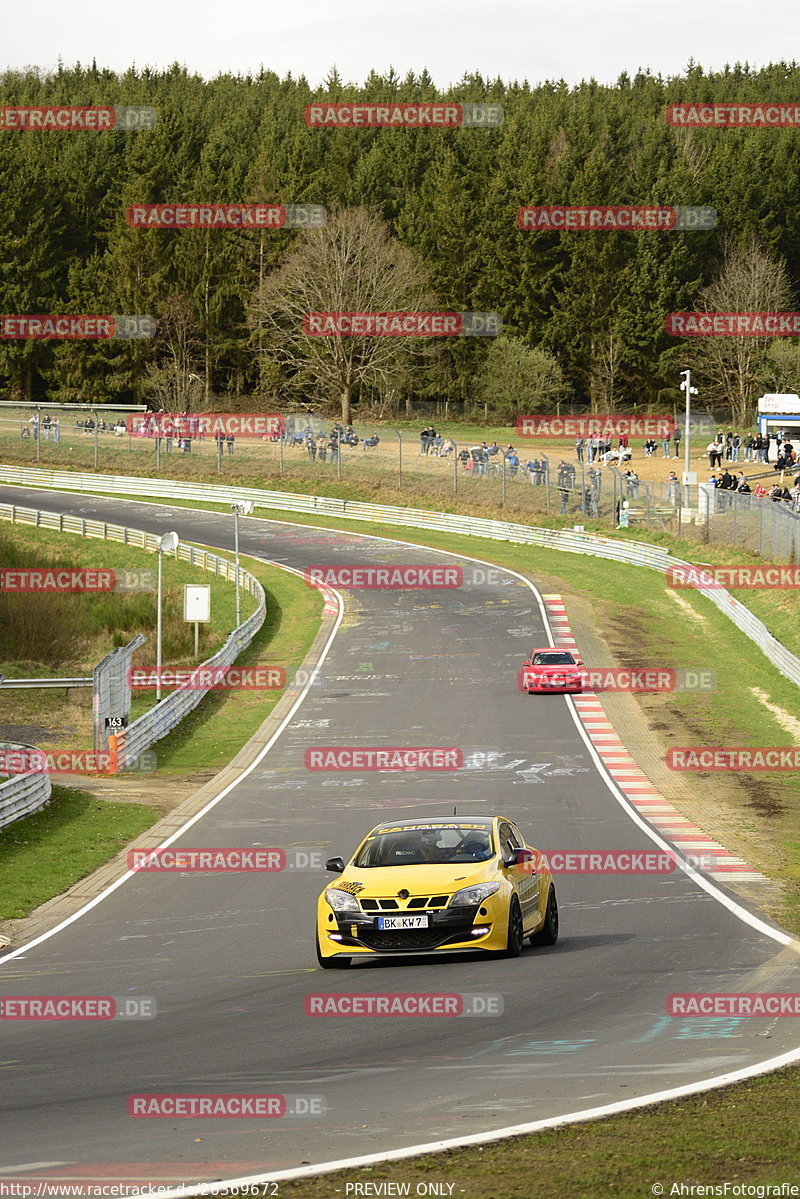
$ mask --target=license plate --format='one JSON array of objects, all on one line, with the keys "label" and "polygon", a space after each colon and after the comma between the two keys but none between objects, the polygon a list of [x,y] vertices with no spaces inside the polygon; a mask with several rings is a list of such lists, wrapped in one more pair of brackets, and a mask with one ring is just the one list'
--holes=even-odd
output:
[{"label": "license plate", "polygon": [[395,930],[429,928],[429,917],[426,915],[403,915],[401,916],[386,916],[377,918],[377,927],[381,930]]}]

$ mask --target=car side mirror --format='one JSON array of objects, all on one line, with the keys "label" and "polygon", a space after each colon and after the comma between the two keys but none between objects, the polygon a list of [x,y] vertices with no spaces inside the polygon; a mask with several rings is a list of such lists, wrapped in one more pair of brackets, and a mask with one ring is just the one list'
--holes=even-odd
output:
[{"label": "car side mirror", "polygon": [[526,661],[523,663],[523,667],[531,667],[532,665],[531,661]]},{"label": "car side mirror", "polygon": [[575,658],[575,662],[577,665],[582,667],[584,664],[582,658],[576,656]]},{"label": "car side mirror", "polygon": [[334,873],[340,874],[344,872],[345,864],[341,857],[332,857],[327,860],[325,864],[325,869]]},{"label": "car side mirror", "polygon": [[527,866],[529,870],[533,868],[528,863],[534,863],[535,859],[535,855],[531,850],[524,848],[519,848],[514,850],[503,858],[503,867],[510,868],[521,866]]}]

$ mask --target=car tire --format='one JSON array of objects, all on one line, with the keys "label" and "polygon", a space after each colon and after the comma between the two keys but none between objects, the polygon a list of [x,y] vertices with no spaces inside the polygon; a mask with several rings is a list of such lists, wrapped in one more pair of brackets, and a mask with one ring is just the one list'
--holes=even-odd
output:
[{"label": "car tire", "polygon": [[555,945],[558,939],[559,931],[559,919],[555,888],[551,885],[549,890],[544,923],[541,929],[529,937],[530,944],[536,946]]},{"label": "car tire", "polygon": [[524,937],[523,924],[520,906],[515,894],[510,901],[506,947],[501,956],[509,958],[515,958],[521,955],[524,945]]},{"label": "car tire", "polygon": [[323,957],[320,950],[319,940],[317,934],[316,941],[316,953],[319,966],[323,969],[345,969],[349,967],[352,959],[348,957]]}]

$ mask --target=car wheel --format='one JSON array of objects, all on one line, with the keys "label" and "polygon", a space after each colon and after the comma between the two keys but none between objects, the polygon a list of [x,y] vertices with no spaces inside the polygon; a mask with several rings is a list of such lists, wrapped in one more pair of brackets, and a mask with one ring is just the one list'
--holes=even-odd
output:
[{"label": "car wheel", "polygon": [[530,944],[534,946],[553,945],[557,943],[559,931],[559,921],[557,901],[554,887],[550,885],[544,923],[541,930],[529,937]]},{"label": "car wheel", "polygon": [[319,966],[323,969],[344,969],[350,966],[351,958],[347,957],[338,957],[334,958],[322,956],[320,949],[318,934],[316,940],[316,953]]},{"label": "car wheel", "polygon": [[520,906],[515,894],[511,901],[509,912],[506,949],[503,953],[504,957],[514,958],[521,955],[524,944],[524,938],[523,923]]}]

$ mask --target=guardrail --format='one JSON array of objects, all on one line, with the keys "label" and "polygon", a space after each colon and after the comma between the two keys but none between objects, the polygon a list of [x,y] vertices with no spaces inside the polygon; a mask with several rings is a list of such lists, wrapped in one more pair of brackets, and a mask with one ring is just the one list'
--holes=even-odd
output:
[{"label": "guardrail", "polygon": [[[165,736],[191,711],[198,705],[211,686],[193,689],[177,689],[115,736],[112,751],[112,759],[117,770],[133,763],[153,744]],[[51,529],[121,542],[151,552],[157,552],[161,543],[158,535],[102,521],[8,504],[0,504],[0,519]],[[231,632],[219,651],[194,669],[208,679],[230,666],[251,641],[266,620],[266,597],[261,582],[240,566],[238,571],[239,587],[257,599],[257,608],[244,622]],[[179,544],[174,556],[236,584],[236,564],[202,549]],[[51,685],[79,685],[83,680],[55,680]],[[14,685],[14,680],[5,680],[3,686]]]},{"label": "guardrail", "polygon": [[[0,784],[0,829],[19,819],[43,808],[50,800],[52,789],[50,778],[45,764],[42,770],[32,770],[25,773],[13,774]],[[31,760],[46,760],[41,750],[31,745],[0,740],[0,755],[19,753]],[[7,772],[0,770],[0,777]]]},{"label": "guardrail", "polygon": [[[336,515],[342,518],[464,534],[520,544],[537,545],[561,551],[594,556],[650,568],[664,573],[669,566],[690,565],[663,548],[643,543],[566,530],[548,529],[496,520],[340,499],[228,486],[122,476],[111,476],[0,466],[0,482],[15,483],[65,490],[148,496],[159,498],[194,499],[226,504],[236,500],[251,500],[258,507],[320,515]],[[800,660],[772,635],[762,621],[723,588],[697,588],[752,641],[796,684],[800,687]]]},{"label": "guardrail", "polygon": [[75,687],[91,687],[93,683],[93,678],[53,678],[31,679],[7,679],[3,677],[0,681],[0,688],[15,689],[33,689],[42,688],[47,689],[64,688],[68,690]]}]

